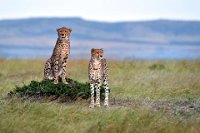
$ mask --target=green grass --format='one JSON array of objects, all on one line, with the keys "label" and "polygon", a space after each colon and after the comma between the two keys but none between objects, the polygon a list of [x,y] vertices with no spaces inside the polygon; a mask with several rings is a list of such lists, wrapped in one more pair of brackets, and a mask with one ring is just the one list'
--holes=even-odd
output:
[{"label": "green grass", "polygon": [[[60,95],[60,92],[65,93],[59,87],[63,88],[68,87],[61,84],[56,86],[47,81],[42,81],[44,61],[34,60],[0,60],[0,132],[4,133],[11,132],[18,133],[41,132],[74,133],[78,132],[84,133],[91,132],[120,133],[122,132],[127,133],[132,132],[144,133],[148,132],[157,133],[200,133],[200,61],[109,61],[109,80],[111,92],[110,108],[102,108],[89,109],[89,99],[81,99],[69,102],[67,101],[59,102],[59,100],[51,100],[52,98],[41,99],[40,97],[12,96],[7,95],[10,91],[14,91],[18,88],[23,90],[17,92],[25,92],[23,89],[32,91],[31,85],[36,86],[38,85],[43,86],[45,94],[49,87],[51,92],[55,93],[47,95]],[[87,86],[87,69],[88,61],[80,60],[70,61],[68,74],[70,78],[78,82],[74,83]]]}]

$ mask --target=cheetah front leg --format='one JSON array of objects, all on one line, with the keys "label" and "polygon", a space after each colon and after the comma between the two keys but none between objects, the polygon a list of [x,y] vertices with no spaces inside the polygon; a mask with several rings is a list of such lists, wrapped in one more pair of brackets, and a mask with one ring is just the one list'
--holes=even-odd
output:
[{"label": "cheetah front leg", "polygon": [[99,79],[96,84],[96,88],[97,86],[96,91],[96,101],[95,105],[98,107],[100,107],[100,85],[101,81]]},{"label": "cheetah front leg", "polygon": [[93,108],[94,108],[94,84],[95,86],[94,81],[91,80],[90,83],[90,87],[91,99],[90,98],[91,102],[90,100],[90,106],[88,107]]},{"label": "cheetah front leg", "polygon": [[109,90],[107,78],[105,78],[103,82],[103,86],[104,86],[105,93],[104,106],[107,106],[108,108],[109,104],[109,96],[110,90]]},{"label": "cheetah front leg", "polygon": [[64,59],[62,63],[62,81],[64,84],[68,84],[68,82],[66,80],[67,70],[66,72],[67,68],[68,56],[68,54]]}]

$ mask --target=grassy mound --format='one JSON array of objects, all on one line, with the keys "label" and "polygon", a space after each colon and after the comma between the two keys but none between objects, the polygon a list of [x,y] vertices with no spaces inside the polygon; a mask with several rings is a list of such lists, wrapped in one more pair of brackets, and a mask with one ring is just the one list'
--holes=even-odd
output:
[{"label": "grassy mound", "polygon": [[[41,96],[39,97],[46,96],[44,97],[48,96],[48,97],[52,96],[56,96],[56,99],[61,96],[67,97],[68,98],[72,100],[76,100],[78,98],[84,99],[88,99],[90,96],[90,92],[89,83],[82,83],[75,81],[71,79],[67,79],[68,84],[67,85],[62,83],[57,84],[53,84],[53,81],[46,80],[40,81],[42,82],[34,81],[30,81],[32,82],[28,85],[25,85],[21,87],[16,87],[14,91],[13,91],[8,94],[18,94],[21,96]],[[103,97],[104,93],[102,86],[101,87],[101,97]]]}]

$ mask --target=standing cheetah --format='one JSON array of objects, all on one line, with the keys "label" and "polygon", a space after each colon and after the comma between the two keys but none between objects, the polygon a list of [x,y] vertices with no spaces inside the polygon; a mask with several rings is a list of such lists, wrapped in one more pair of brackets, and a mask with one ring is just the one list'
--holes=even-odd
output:
[{"label": "standing cheetah", "polygon": [[[91,49],[91,58],[89,62],[88,72],[89,76],[90,87],[91,93],[91,97],[90,108],[94,108],[95,104],[98,107],[100,107],[100,88],[101,82],[103,79],[103,84],[105,91],[105,95],[104,104],[105,106],[109,106],[109,98],[108,100],[110,89],[109,91],[108,84],[108,68],[107,63],[105,58],[103,58],[103,49],[93,49],[95,48]],[[94,99],[94,90],[96,86],[96,102]]]},{"label": "standing cheetah", "polygon": [[62,28],[57,29],[58,37],[56,44],[54,48],[53,53],[50,59],[47,60],[45,64],[44,73],[44,79],[48,79],[52,80],[52,79],[54,80],[54,84],[57,84],[59,79],[58,80],[59,76],[61,78],[63,83],[66,84],[68,84],[66,80],[66,70],[69,57],[70,51],[70,39],[69,41],[70,34],[72,30],[71,28],[62,27]]}]

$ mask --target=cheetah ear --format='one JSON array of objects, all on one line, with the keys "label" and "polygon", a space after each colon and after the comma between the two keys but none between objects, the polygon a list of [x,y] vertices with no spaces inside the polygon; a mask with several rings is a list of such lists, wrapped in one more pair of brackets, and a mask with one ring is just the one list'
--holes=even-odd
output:
[{"label": "cheetah ear", "polygon": [[57,31],[58,33],[60,29],[58,27]]},{"label": "cheetah ear", "polygon": [[70,28],[67,29],[70,31],[71,34],[72,30],[71,28]]},{"label": "cheetah ear", "polygon": [[104,52],[103,48],[100,48],[101,51]]},{"label": "cheetah ear", "polygon": [[93,53],[95,49],[93,47],[91,50],[91,53]]}]

